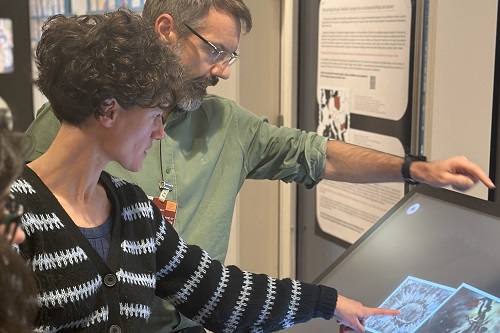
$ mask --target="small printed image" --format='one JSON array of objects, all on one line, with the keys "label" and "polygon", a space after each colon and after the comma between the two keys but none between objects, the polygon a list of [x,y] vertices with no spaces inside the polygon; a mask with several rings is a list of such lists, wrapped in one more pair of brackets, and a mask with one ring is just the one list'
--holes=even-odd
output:
[{"label": "small printed image", "polygon": [[408,333],[412,332],[423,322],[447,299],[455,292],[455,289],[413,277],[409,276],[396,289],[380,306],[381,307],[394,309],[402,311],[400,315],[392,317],[388,316],[373,316],[366,319],[365,326],[367,332],[380,333]]},{"label": "small printed image", "polygon": [[320,100],[319,121],[317,131],[318,134],[329,138],[348,142],[348,135],[350,127],[350,117],[349,94],[348,90],[332,89],[321,88],[320,93]]},{"label": "small printed image", "polygon": [[0,74],[11,73],[14,71],[14,43],[13,36],[12,23],[11,19],[5,18],[0,18]]},{"label": "small printed image", "polygon": [[500,299],[477,289],[466,284],[462,284],[453,295],[436,310],[434,314],[430,317],[414,332],[419,333],[444,332],[453,333],[483,333],[488,332],[495,333],[500,332]]}]

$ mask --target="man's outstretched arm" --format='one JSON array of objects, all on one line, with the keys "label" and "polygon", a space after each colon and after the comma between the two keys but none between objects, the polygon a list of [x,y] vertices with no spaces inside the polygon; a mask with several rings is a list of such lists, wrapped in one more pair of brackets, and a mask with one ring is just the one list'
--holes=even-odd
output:
[{"label": "man's outstretched arm", "polygon": [[[403,182],[401,170],[404,158],[353,145],[341,141],[329,140],[327,144],[327,156],[325,168],[322,177],[325,179],[355,183],[396,182]],[[436,187],[450,186],[457,190],[464,191],[470,188],[479,181],[491,189],[495,188],[494,184],[480,167],[463,156],[457,156],[445,160],[428,162],[418,161],[411,163],[409,171],[412,179]]]}]

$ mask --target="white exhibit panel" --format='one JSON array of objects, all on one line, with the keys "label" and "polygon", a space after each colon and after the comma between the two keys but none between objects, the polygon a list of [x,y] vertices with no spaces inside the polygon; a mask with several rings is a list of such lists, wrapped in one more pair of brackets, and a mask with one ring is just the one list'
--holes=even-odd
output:
[{"label": "white exhibit panel", "polygon": [[[412,112],[409,106],[411,59],[410,47],[412,43],[412,0],[380,0],[368,2],[364,0],[321,0],[319,7],[317,87],[318,121],[317,134],[330,138],[400,156],[405,154],[404,144],[399,137],[393,137],[379,133],[382,129],[372,126],[367,130],[356,129],[355,115],[381,120],[398,122],[408,113]],[[405,193],[404,183],[384,184],[355,184],[327,181],[322,181],[316,187],[316,217],[321,230],[348,243],[353,243],[396,203]]]}]

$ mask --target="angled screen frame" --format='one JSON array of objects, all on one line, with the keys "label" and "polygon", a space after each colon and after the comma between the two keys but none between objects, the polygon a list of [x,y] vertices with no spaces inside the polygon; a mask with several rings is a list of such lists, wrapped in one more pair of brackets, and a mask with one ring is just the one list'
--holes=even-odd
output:
[{"label": "angled screen frame", "polygon": [[[464,282],[493,295],[500,298],[500,266],[496,258],[500,257],[500,204],[483,200],[450,190],[433,188],[427,185],[418,185],[413,189],[313,282],[335,287],[341,295],[357,300],[370,307],[377,307],[409,276],[454,288],[458,288]],[[309,332],[327,332],[338,326],[334,321],[314,320],[299,326],[302,331],[305,327]]]}]

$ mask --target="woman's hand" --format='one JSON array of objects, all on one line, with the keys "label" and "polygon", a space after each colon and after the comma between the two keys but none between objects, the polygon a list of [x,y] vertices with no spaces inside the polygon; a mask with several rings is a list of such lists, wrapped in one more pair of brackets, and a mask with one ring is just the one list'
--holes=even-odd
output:
[{"label": "woman's hand", "polygon": [[335,313],[335,317],[337,318],[337,322],[341,324],[349,327],[358,333],[365,332],[364,325],[365,318],[376,315],[388,315],[392,316],[399,315],[401,312],[397,310],[394,310],[382,308],[371,308],[363,306],[361,303],[344,297],[339,294],[337,302]]}]

